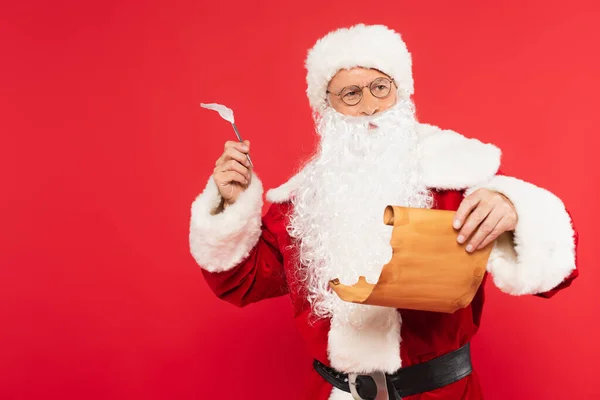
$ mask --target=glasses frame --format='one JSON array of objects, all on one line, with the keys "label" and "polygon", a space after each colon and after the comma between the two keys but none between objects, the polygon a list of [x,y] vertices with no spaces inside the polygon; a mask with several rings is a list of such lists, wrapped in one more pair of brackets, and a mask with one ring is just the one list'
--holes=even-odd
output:
[{"label": "glasses frame", "polygon": [[[394,79],[385,77],[378,77],[369,83],[365,85],[361,86],[357,85],[349,85],[344,87],[337,93],[326,90],[326,94],[331,94],[340,98],[343,103],[349,106],[356,106],[362,101],[364,88],[368,87],[371,94],[376,98],[381,99],[385,99],[391,94],[392,90],[392,85],[397,87]],[[371,86],[376,82],[383,79],[387,81],[391,84],[390,87],[390,91],[384,96],[377,96],[373,93],[373,89]],[[356,103],[352,104],[347,103],[342,97],[342,93],[349,88],[356,88],[356,90],[360,95],[359,99]]]}]

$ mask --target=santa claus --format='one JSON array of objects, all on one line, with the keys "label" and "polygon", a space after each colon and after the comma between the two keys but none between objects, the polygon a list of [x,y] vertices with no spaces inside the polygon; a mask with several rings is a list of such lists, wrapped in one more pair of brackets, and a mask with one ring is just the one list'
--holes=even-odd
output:
[{"label": "santa claus", "polygon": [[262,218],[263,185],[248,163],[249,143],[228,142],[203,192],[192,203],[189,241],[192,255],[202,269],[207,282],[219,298],[239,306],[278,296],[291,295],[295,321],[315,360],[310,381],[305,384],[312,399],[481,399],[482,392],[470,362],[469,343],[478,330],[484,302],[484,284],[480,287],[472,303],[451,314],[344,303],[328,286],[334,277],[351,286],[362,275],[375,284],[383,267],[391,259],[391,227],[382,223],[382,213],[387,205],[395,205],[456,211],[456,239],[470,253],[494,242],[486,270],[500,290],[512,295],[534,295],[548,298],[569,285],[576,276],[576,235],[570,217],[561,200],[548,191],[499,172],[501,152],[498,147],[417,121],[412,101],[413,85],[411,57],[400,35],[384,26],[357,26],[328,33],[310,50],[306,61],[309,102],[313,108],[320,145],[314,157],[288,182],[267,192],[266,199],[273,204]]}]

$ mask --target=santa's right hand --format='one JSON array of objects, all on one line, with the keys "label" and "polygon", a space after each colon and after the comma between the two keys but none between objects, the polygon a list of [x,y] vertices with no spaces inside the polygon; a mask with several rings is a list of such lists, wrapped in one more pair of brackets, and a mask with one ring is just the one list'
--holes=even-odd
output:
[{"label": "santa's right hand", "polygon": [[252,174],[250,164],[246,155],[249,151],[250,142],[246,139],[243,144],[237,141],[226,141],[223,154],[216,160],[213,178],[224,201],[224,206],[230,205],[234,203],[242,192],[247,188],[250,182]]}]

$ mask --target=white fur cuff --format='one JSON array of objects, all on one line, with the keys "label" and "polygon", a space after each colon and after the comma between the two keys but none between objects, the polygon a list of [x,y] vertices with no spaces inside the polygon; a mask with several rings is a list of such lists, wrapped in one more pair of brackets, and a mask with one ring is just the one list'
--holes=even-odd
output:
[{"label": "white fur cuff", "polygon": [[192,205],[189,236],[190,250],[193,257],[202,268],[210,272],[221,272],[229,270],[243,261],[258,242],[261,234],[261,221],[263,185],[256,175],[252,175],[249,187],[241,193],[236,202],[228,207],[221,213],[212,215],[212,211],[219,206],[221,199],[217,186],[211,176],[204,190],[195,200]]},{"label": "white fur cuff", "polygon": [[519,217],[512,242],[506,235],[500,237],[493,248],[488,264],[488,271],[492,274],[495,285],[504,292],[514,295],[536,294],[551,290],[561,283],[575,268],[575,252],[574,231],[570,217],[561,200],[549,191],[518,179],[504,176],[495,176],[488,183],[469,189],[467,194],[479,188],[489,189],[504,194],[513,204]]}]

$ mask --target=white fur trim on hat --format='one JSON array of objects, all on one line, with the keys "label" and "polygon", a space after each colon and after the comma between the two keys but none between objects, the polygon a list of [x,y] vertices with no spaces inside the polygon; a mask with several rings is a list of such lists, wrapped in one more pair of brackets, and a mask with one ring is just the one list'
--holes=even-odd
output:
[{"label": "white fur trim on hat", "polygon": [[361,24],[348,28],[344,28],[331,32],[319,40],[309,52],[305,64],[307,71],[307,93],[311,107],[318,113],[322,113],[326,106],[326,92],[329,82],[338,71],[355,67],[374,68],[388,75],[395,80],[400,92],[407,98],[414,93],[414,86],[412,74],[412,59],[400,34],[382,25],[368,25]]}]

